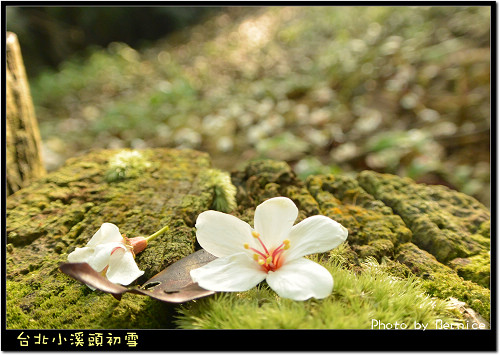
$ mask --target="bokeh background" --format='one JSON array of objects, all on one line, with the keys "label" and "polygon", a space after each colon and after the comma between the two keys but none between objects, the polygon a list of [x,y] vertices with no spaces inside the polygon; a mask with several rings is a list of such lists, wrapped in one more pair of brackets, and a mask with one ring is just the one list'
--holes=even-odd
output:
[{"label": "bokeh background", "polygon": [[66,160],[94,149],[164,147],[191,148],[209,152],[215,166],[231,171],[250,159],[267,158],[286,160],[301,178],[314,173],[337,173],[352,174],[367,169],[407,176],[424,183],[445,185],[473,196],[489,207],[490,199],[490,6],[426,6],[270,7],[6,7],[7,29],[18,34],[28,75],[43,142],[43,159],[48,170],[54,170]]}]

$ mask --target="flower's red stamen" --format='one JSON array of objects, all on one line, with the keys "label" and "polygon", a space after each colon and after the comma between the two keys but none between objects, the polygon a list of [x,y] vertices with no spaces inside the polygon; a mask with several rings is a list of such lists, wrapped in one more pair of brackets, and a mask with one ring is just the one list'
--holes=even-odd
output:
[{"label": "flower's red stamen", "polygon": [[285,250],[289,249],[290,243],[291,242],[288,239],[284,240],[282,244],[272,252],[274,253],[272,254],[273,258],[280,254]]},{"label": "flower's red stamen", "polygon": [[283,250],[284,244],[281,244],[280,246],[273,251],[272,255],[273,259],[278,255],[278,253],[282,252],[284,249]]},{"label": "flower's red stamen", "polygon": [[252,231],[252,236],[257,239],[263,248],[264,252],[258,250],[254,248],[250,247],[248,243],[244,244],[245,249],[251,250],[255,253],[253,256],[254,260],[267,272],[276,270],[281,266],[282,262],[281,256],[285,250],[289,249],[290,245],[290,241],[287,239],[281,244],[270,252],[269,251],[260,238],[260,234],[256,231]]},{"label": "flower's red stamen", "polygon": [[259,237],[258,240],[264,249],[265,253],[269,255],[269,252],[264,244]]},{"label": "flower's red stamen", "polygon": [[249,250],[251,250],[260,255],[260,257],[261,255],[263,259],[266,259],[267,257],[268,256],[259,251],[253,248],[249,248]]},{"label": "flower's red stamen", "polygon": [[260,238],[260,234],[258,232],[254,231],[252,231],[252,236],[257,239],[260,243],[262,247],[263,247],[266,254],[269,255],[269,252],[264,244]]},{"label": "flower's red stamen", "polygon": [[111,251],[111,255],[117,250],[122,248],[120,247],[116,247]]}]

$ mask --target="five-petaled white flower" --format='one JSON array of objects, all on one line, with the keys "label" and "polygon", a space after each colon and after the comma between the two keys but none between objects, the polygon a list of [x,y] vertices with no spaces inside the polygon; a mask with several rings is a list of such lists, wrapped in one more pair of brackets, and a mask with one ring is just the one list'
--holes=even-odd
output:
[{"label": "five-petaled white flower", "polygon": [[201,247],[218,258],[200,268],[190,271],[191,278],[201,287],[213,291],[235,292],[248,290],[264,280],[279,296],[296,300],[305,300],[312,297],[320,299],[328,296],[333,288],[333,277],[325,267],[303,257],[310,254],[328,251],[336,247],[346,240],[348,233],[347,229],[337,222],[325,216],[318,215],[307,218],[296,225],[293,225],[298,215],[298,209],[290,199],[283,197],[276,197],[265,201],[256,208],[254,219],[254,229],[247,223],[234,216],[216,211],[205,211],[198,216],[196,224],[196,236]]},{"label": "five-petaled white flower", "polygon": [[85,247],[76,249],[68,255],[68,261],[73,263],[80,262],[86,262],[96,271],[101,273],[111,282],[124,285],[128,285],[136,279],[144,274],[138,267],[134,259],[135,255],[144,249],[147,245],[147,239],[143,237],[127,238],[121,235],[117,226],[110,223],[104,223],[87,244]]}]

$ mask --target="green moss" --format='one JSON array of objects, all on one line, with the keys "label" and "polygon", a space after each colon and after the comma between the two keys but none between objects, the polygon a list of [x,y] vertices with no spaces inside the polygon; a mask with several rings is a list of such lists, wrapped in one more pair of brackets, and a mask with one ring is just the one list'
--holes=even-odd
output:
[{"label": "green moss", "polygon": [[320,214],[320,209],[317,201],[311,195],[306,188],[301,185],[298,186],[290,185],[284,189],[284,195],[292,199],[302,213],[304,217],[314,215]]},{"label": "green moss", "polygon": [[[125,179],[108,182],[106,178],[110,160],[121,151],[98,151],[81,158],[71,160],[58,171],[50,174],[8,198],[7,239],[12,246],[7,257],[7,276],[10,295],[7,307],[7,323],[9,328],[31,327],[36,328],[108,328],[125,327],[158,328],[171,326],[168,314],[164,311],[171,306],[148,298],[129,294],[119,302],[109,295],[93,291],[59,272],[58,265],[67,260],[67,255],[77,247],[83,247],[104,222],[116,223],[122,233],[130,237],[150,235],[167,224],[171,229],[156,239],[136,258],[139,268],[146,273],[135,282],[142,283],[172,263],[194,251],[195,235],[191,224],[198,213],[209,208],[213,197],[208,191],[213,191],[198,180],[201,171],[209,169],[210,163],[206,154],[189,150],[154,149],[141,152],[141,156],[147,159],[147,164],[131,164],[142,173]],[[187,196],[193,197],[189,200],[189,212],[183,214],[181,200]]]},{"label": "green moss", "polygon": [[473,198],[442,186],[431,186],[423,184],[417,184],[409,178],[400,178],[394,175],[376,173],[371,171],[364,171],[359,174],[358,179],[360,185],[369,193],[392,208],[403,220],[413,233],[413,242],[421,248],[430,252],[441,262],[446,262],[458,257],[468,257],[487,250],[486,240],[470,236],[480,232],[484,237],[490,238],[483,233],[486,228],[484,224],[490,219],[489,211],[480,203]]},{"label": "green moss", "polygon": [[240,205],[244,207],[254,207],[267,199],[278,196],[283,195],[283,189],[290,185],[295,186],[300,186],[300,182],[296,177],[289,165],[282,161],[266,160],[257,160],[248,162],[241,170],[232,173],[232,183],[237,187],[237,199]]},{"label": "green moss", "polygon": [[114,299],[111,295],[92,290],[58,271],[57,266],[66,259],[66,255],[55,255],[47,255],[39,266],[32,269],[23,276],[11,277],[7,282],[7,328],[60,329],[130,328],[171,328],[173,306],[148,298],[135,295],[125,295],[120,302]]},{"label": "green moss", "polygon": [[213,189],[212,195],[213,197],[213,201],[211,205],[212,209],[223,212],[229,213],[236,208],[236,189],[232,183],[229,174],[216,169],[210,169],[206,170],[203,170],[199,177],[201,183],[209,188]]},{"label": "green moss", "polygon": [[488,221],[484,221],[480,226],[477,232],[478,232],[478,234],[484,237],[489,239],[490,237],[490,220],[486,220]]},{"label": "green moss", "polygon": [[26,297],[31,293],[32,293],[32,289],[28,285],[17,283],[7,280],[6,285],[6,306],[8,311],[6,321],[6,328],[18,328],[25,329],[30,328],[30,317],[25,313],[28,311],[27,307],[22,304],[19,300],[21,300]]},{"label": "green moss", "polygon": [[470,306],[473,310],[477,312],[485,319],[489,321],[490,319],[490,292],[487,288],[482,287],[471,281],[465,280],[455,274],[441,273],[433,273],[432,275],[422,281],[422,286],[427,293],[431,295],[442,299],[446,299],[450,297],[454,297]]},{"label": "green moss", "polygon": [[376,260],[380,261],[384,257],[393,257],[394,253],[394,247],[393,243],[389,240],[385,239],[381,239],[379,240],[375,240],[368,243],[367,245],[355,246],[354,247],[360,257],[365,258],[371,256],[375,258]]},{"label": "green moss", "polygon": [[400,279],[406,279],[406,278],[415,276],[408,267],[404,264],[392,260],[388,258],[384,257],[381,262],[380,266],[384,271],[393,276]]},{"label": "green moss", "polygon": [[[472,242],[481,245],[483,248],[483,250],[488,250],[490,247],[490,242],[489,227],[488,230],[488,234],[489,235],[485,236],[480,233],[485,233],[481,231],[477,231],[479,232],[475,234],[470,234],[470,236],[469,237]],[[488,223],[489,225],[489,220]]]},{"label": "green moss", "polygon": [[182,197],[179,206],[175,207],[176,212],[189,227],[194,227],[196,220],[197,216],[202,212],[211,208],[213,204],[214,196],[214,189],[208,188],[210,191],[199,192],[199,194],[187,194]]},{"label": "green moss", "polygon": [[423,287],[430,295],[444,299],[454,297],[461,301],[465,302],[474,310],[487,320],[490,316],[490,291],[486,288],[482,287],[475,283],[464,279],[458,275],[450,268],[438,262],[434,256],[411,243],[407,243],[399,247],[395,259],[409,268],[411,272],[421,277]]},{"label": "green moss", "polygon": [[223,293],[182,306],[177,321],[179,327],[189,329],[371,329],[373,319],[383,323],[405,323],[411,330],[414,326],[414,322],[429,323],[430,329],[436,320],[452,321],[452,313],[448,312],[446,302],[426,296],[419,284],[414,278],[397,279],[383,271],[375,261],[363,264],[363,271],[357,275],[351,271],[344,269],[336,262],[330,259],[324,266],[332,273],[335,284],[333,293],[327,298],[320,300],[313,299],[301,302],[280,298],[264,283],[246,292],[236,293]]},{"label": "green moss", "polygon": [[379,261],[381,257],[393,255],[395,246],[410,240],[412,235],[410,231],[399,216],[393,214],[391,209],[374,198],[359,186],[357,181],[349,177],[329,175],[309,176],[306,182],[307,188],[318,203],[322,214],[334,219],[349,229],[348,242],[362,257],[375,256]]},{"label": "green moss", "polygon": [[415,274],[419,276],[427,275],[436,272],[453,273],[453,270],[441,263],[431,254],[426,251],[421,249],[416,245],[412,243],[405,243],[398,247],[395,254],[395,260],[409,267],[410,270]]},{"label": "green moss", "polygon": [[490,252],[484,252],[469,258],[459,258],[455,259],[450,262],[450,266],[455,270],[456,270],[457,274],[465,279],[470,280],[486,288],[490,288],[490,276],[491,272],[490,267]]},{"label": "green moss", "polygon": [[135,295],[125,295],[121,301],[117,301],[110,295],[92,291],[87,287],[75,281],[67,282],[65,274],[60,276],[48,286],[43,283],[30,282],[28,286],[10,281],[7,282],[7,291],[10,295],[7,299],[7,328],[56,329],[88,329],[111,328],[153,328],[171,327],[169,315],[173,311],[165,304],[146,297],[139,297]]}]

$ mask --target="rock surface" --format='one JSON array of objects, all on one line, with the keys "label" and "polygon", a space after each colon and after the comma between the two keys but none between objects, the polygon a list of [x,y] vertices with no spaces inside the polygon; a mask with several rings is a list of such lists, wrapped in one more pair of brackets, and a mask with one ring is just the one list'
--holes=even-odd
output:
[{"label": "rock surface", "polygon": [[7,206],[7,328],[171,328],[175,306],[144,297],[126,294],[120,302],[106,294],[93,291],[59,272],[58,266],[74,248],[84,246],[104,221],[114,223],[129,237],[152,234],[168,223],[170,230],[155,240],[135,260],[145,273],[136,283],[141,284],[167,266],[197,249],[194,224],[199,213],[209,209],[223,209],[252,224],[255,207],[266,199],[277,196],[287,196],[295,202],[300,210],[297,222],[309,216],[323,214],[335,219],[350,230],[345,258],[354,272],[363,258],[370,257],[390,264],[395,276],[404,277],[413,273],[419,278],[431,296],[458,299],[484,318],[489,320],[489,211],[472,198],[440,186],[428,186],[394,176],[365,171],[354,177],[338,175],[314,175],[301,182],[285,162],[266,160],[249,162],[245,167],[232,173],[231,179],[236,189],[236,209],[231,203],[223,204],[226,180],[213,178],[219,171],[212,169],[208,155],[190,150],[151,149],[142,151],[137,159],[124,165],[112,165],[119,151],[98,151],[69,161],[59,170],[8,197]]}]

